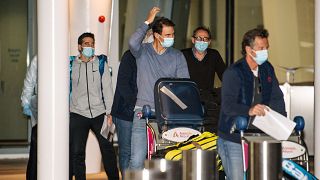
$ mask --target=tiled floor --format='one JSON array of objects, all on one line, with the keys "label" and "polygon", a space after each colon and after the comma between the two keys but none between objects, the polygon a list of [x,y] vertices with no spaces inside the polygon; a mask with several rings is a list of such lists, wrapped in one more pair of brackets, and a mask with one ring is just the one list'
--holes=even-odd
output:
[{"label": "tiled floor", "polygon": [[[0,158],[0,180],[25,180],[25,172],[27,163],[27,159],[13,159],[7,160],[5,159],[1,160]],[[103,172],[96,174],[88,174],[87,176],[87,180],[107,180],[107,177],[105,173]]]},{"label": "tiled floor", "polygon": [[[4,159],[0,159],[0,180],[25,180],[25,172],[27,163],[27,159],[9,159],[11,160]],[[107,177],[104,171],[100,173],[94,174],[88,174],[87,176],[87,180],[107,180]],[[313,157],[311,156],[309,160],[310,168],[310,172],[314,173],[314,168]]]}]

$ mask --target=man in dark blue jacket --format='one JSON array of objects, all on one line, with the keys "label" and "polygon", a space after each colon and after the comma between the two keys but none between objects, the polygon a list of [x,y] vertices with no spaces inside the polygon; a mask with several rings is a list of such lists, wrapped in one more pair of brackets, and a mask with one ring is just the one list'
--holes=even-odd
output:
[{"label": "man in dark blue jacket", "polygon": [[278,81],[274,72],[274,68],[268,61],[268,50],[269,46],[268,39],[268,31],[261,28],[257,28],[249,31],[244,35],[242,43],[242,54],[245,56],[232,65],[224,72],[222,84],[222,105],[220,114],[218,136],[219,134],[218,145],[218,151],[221,157],[224,168],[228,179],[236,180],[243,179],[242,149],[240,143],[240,134],[236,133],[233,133],[233,126],[235,117],[240,116],[248,117],[251,121],[256,115],[260,116],[264,116],[268,106],[272,109],[286,116],[283,94],[280,89]]},{"label": "man in dark blue jacket", "polygon": [[115,93],[112,107],[111,114],[113,118],[113,122],[115,123],[117,131],[119,148],[119,159],[120,169],[123,176],[124,176],[124,171],[128,168],[131,152],[131,139],[134,110],[137,94],[137,84],[136,80],[137,76],[137,70],[136,61],[134,57],[128,49],[122,57],[118,72],[116,89]]}]

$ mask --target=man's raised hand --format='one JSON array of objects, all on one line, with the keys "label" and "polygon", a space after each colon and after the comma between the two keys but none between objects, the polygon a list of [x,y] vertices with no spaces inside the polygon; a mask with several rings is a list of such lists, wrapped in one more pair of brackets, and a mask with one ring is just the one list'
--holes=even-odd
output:
[{"label": "man's raised hand", "polygon": [[156,14],[160,12],[160,8],[156,7],[153,7],[149,12],[149,13],[146,20],[149,24],[153,22],[155,18]]}]

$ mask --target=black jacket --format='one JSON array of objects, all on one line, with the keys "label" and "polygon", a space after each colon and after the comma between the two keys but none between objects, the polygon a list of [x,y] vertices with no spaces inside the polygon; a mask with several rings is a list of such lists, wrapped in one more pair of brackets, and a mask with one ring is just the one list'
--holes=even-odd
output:
[{"label": "black jacket", "polygon": [[202,61],[197,60],[193,53],[193,49],[192,48],[189,48],[181,50],[184,55],[186,59],[190,76],[190,79],[195,82],[200,90],[201,91],[207,91],[212,93],[214,86],[215,72],[218,76],[221,81],[222,79],[222,75],[226,68],[226,66],[221,56],[217,50],[213,49],[207,48],[207,52]]},{"label": "black jacket", "polygon": [[[254,92],[253,94],[254,84],[254,76],[245,58],[241,59],[232,65],[224,72],[222,84],[222,101],[220,114],[218,135],[224,139],[230,141],[237,143],[240,143],[240,135],[237,133],[229,133],[233,125],[235,117],[240,116],[249,116],[248,113],[252,103]],[[271,64],[268,61],[259,66],[259,77],[261,82],[262,100],[262,104],[269,106],[272,109],[285,116],[286,116],[285,105],[282,91],[281,90],[273,68]]]},{"label": "black jacket", "polygon": [[136,103],[137,92],[138,92],[136,80],[137,78],[137,68],[136,61],[134,57],[129,50],[127,50],[122,57],[119,68],[117,79],[117,83],[111,113],[111,115],[117,118],[128,121],[133,121],[135,103]]}]

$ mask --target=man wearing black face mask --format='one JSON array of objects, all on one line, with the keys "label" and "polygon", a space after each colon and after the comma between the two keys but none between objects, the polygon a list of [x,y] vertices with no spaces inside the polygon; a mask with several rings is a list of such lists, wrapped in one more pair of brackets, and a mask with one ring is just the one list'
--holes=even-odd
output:
[{"label": "man wearing black face mask", "polygon": [[[163,77],[182,78],[189,78],[189,75],[186,61],[182,53],[178,50],[173,48],[172,46],[174,42],[174,23],[170,20],[164,17],[155,20],[155,16],[161,10],[157,7],[153,7],[150,11],[145,22],[139,26],[139,27],[129,40],[129,47],[131,52],[136,59],[137,67],[137,83],[138,91],[134,117],[133,118],[133,123],[131,143],[131,154],[129,166],[130,169],[143,169],[147,151],[146,122],[144,119],[139,119],[138,115],[141,111],[142,107],[147,104],[154,108],[154,93],[153,91],[155,83],[158,79]],[[154,40],[152,43],[142,43],[142,42],[152,22],[152,28]]]},{"label": "man wearing black face mask", "polygon": [[268,61],[268,50],[269,46],[268,39],[268,31],[264,29],[259,28],[248,31],[244,36],[242,43],[242,53],[244,57],[239,60],[228,68],[223,75],[222,88],[222,105],[220,114],[218,134],[219,135],[218,144],[218,149],[227,178],[227,179],[238,180],[242,180],[244,176],[243,171],[242,151],[240,143],[240,133],[233,133],[234,122],[236,117],[241,116],[252,119],[256,116],[264,116],[268,106],[272,109],[285,116],[286,116],[285,106],[282,92],[280,89],[278,81],[274,72],[273,66]]},{"label": "man wearing black face mask", "polygon": [[93,33],[83,33],[78,39],[78,49],[80,53],[72,63],[70,77],[71,75],[70,116],[70,180],[72,179],[72,174],[74,174],[77,180],[80,179],[86,179],[85,154],[86,144],[89,132],[89,130],[92,130],[97,138],[101,152],[104,166],[108,179],[113,180],[118,180],[119,176],[116,157],[112,142],[110,142],[101,135],[100,132],[104,121],[110,124],[112,123],[112,118],[110,114],[113,98],[113,93],[110,74],[108,66],[105,61],[103,72],[103,74],[101,73],[99,61],[98,57],[94,55],[95,42]]}]

